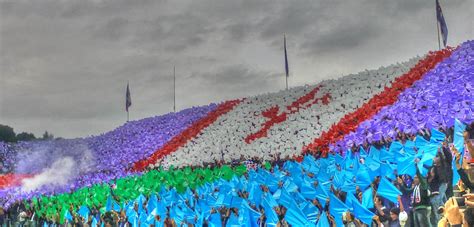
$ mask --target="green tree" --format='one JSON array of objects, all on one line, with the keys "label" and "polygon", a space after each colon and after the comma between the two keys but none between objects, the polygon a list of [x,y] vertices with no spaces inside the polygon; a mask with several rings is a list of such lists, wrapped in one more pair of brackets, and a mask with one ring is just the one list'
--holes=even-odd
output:
[{"label": "green tree", "polygon": [[34,134],[32,133],[23,132],[18,134],[17,133],[16,140],[19,141],[28,141],[35,140],[36,138]]},{"label": "green tree", "polygon": [[16,135],[14,131],[10,126],[4,125],[0,125],[0,141],[9,142],[15,142],[16,140]]},{"label": "green tree", "polygon": [[43,140],[50,140],[54,139],[54,135],[49,133],[46,131],[45,132],[42,137]]}]

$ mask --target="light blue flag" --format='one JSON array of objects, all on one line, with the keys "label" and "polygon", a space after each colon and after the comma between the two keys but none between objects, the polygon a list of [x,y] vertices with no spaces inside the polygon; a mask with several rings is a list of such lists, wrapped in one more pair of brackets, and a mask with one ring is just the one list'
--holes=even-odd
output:
[{"label": "light blue flag", "polygon": [[152,224],[150,223],[154,223],[155,215],[157,215],[157,208],[155,208],[150,212],[149,213],[149,214],[147,218],[146,217],[146,222]]},{"label": "light blue flag", "polygon": [[349,193],[355,193],[356,189],[356,184],[352,181],[354,180],[346,179],[343,184],[340,188],[341,191]]},{"label": "light blue flag", "polygon": [[279,204],[284,206],[286,207],[290,207],[292,203],[295,203],[293,199],[285,189],[282,189],[281,192],[280,197],[278,201]]},{"label": "light blue flag", "polygon": [[88,218],[90,211],[87,206],[83,206],[85,205],[81,206],[77,213],[82,217],[83,217],[85,221],[88,221]]},{"label": "light blue flag", "polygon": [[239,211],[239,217],[240,227],[243,223],[246,226],[254,227],[258,227],[258,220],[261,216],[260,212],[254,210],[250,207],[246,201],[243,201]]},{"label": "light blue flag", "polygon": [[355,196],[351,193],[347,193],[345,203],[350,210],[352,208],[354,203],[359,203],[359,202]]},{"label": "light blue flag", "polygon": [[286,191],[291,193],[292,192],[296,192],[298,190],[298,186],[291,181],[292,180],[287,179],[284,183],[283,187],[284,187]]},{"label": "light blue flag", "polygon": [[454,146],[459,152],[461,155],[461,157],[464,157],[464,139],[463,134],[466,128],[466,125],[465,125],[457,119],[455,119],[454,132],[453,142]]},{"label": "light blue flag", "polygon": [[228,220],[227,219],[226,227],[239,227],[241,226],[239,221],[239,216],[235,215],[232,211],[231,213]]},{"label": "light blue flag", "polygon": [[[277,224],[279,220],[277,215],[269,201],[266,200],[268,196],[263,199],[262,204],[266,218],[266,223],[268,227],[272,226],[276,227]],[[274,206],[277,206],[277,204],[274,204]],[[274,198],[270,196],[272,199]]]},{"label": "light blue flag", "polygon": [[215,213],[211,215],[210,216],[208,222],[209,226],[214,227],[222,227],[221,217],[220,213]]},{"label": "light blue flag", "polygon": [[319,213],[319,209],[311,203],[306,202],[305,206],[302,208],[302,212],[306,215],[307,218],[310,222],[315,223],[317,222]]},{"label": "light blue flag", "polygon": [[250,187],[248,200],[254,203],[258,206],[261,204],[262,197],[262,193],[263,193],[259,185],[253,182],[248,184],[250,185]]},{"label": "light blue flag", "polygon": [[165,227],[164,224],[164,219],[162,219],[159,221],[155,220],[154,223],[155,227]]},{"label": "light blue flag", "polygon": [[399,153],[399,154],[403,153],[403,144],[402,144],[398,141],[393,141],[390,146],[389,149],[389,153]]},{"label": "light blue flag", "polygon": [[395,185],[394,185],[390,182],[384,177],[381,178],[377,191],[377,194],[390,201],[394,203],[397,203],[398,201],[398,196],[402,194]]},{"label": "light blue flag", "polygon": [[294,226],[306,226],[310,224],[309,220],[306,217],[299,207],[298,207],[296,203],[285,189],[284,188],[281,192],[279,203],[287,208],[287,211],[285,215],[285,218],[288,223]]},{"label": "light blue flag", "polygon": [[429,145],[429,142],[420,135],[417,135],[415,141],[415,145],[417,148],[421,148],[426,146]]},{"label": "light blue flag", "polygon": [[335,163],[338,165],[343,166],[344,164],[345,158],[338,154],[336,154],[335,157]]},{"label": "light blue flag", "polygon": [[431,131],[430,143],[438,143],[438,144],[443,142],[445,140],[446,136],[445,134],[439,131],[434,128],[432,128]]},{"label": "light blue flag", "polygon": [[278,185],[279,181],[274,176],[270,174],[266,174],[265,178],[265,183],[264,183],[268,188],[271,192],[275,192],[278,188]]},{"label": "light blue flag", "polygon": [[239,208],[241,205],[243,201],[243,199],[237,196],[233,196],[230,198],[232,198],[231,200],[230,207]]},{"label": "light blue flag", "polygon": [[398,173],[399,175],[403,175],[405,174],[410,176],[413,177],[416,175],[416,164],[414,160],[414,157],[410,156],[409,156],[405,158],[405,159],[398,163],[397,168]]},{"label": "light blue flag", "polygon": [[380,159],[380,150],[376,148],[373,146],[371,146],[369,150],[369,154],[368,157],[370,157],[376,161],[379,161]]},{"label": "light blue flag", "polygon": [[426,168],[430,168],[433,164],[433,159],[435,158],[436,154],[429,153],[425,153],[422,157],[420,161],[418,162],[417,166],[420,171],[421,175],[425,177],[428,175],[428,171],[430,171]]},{"label": "light blue flag", "polygon": [[407,140],[404,145],[404,149],[403,147],[405,153],[409,155],[415,155],[415,142],[411,141],[412,140]]},{"label": "light blue flag", "polygon": [[72,221],[73,218],[70,212],[68,211],[70,210],[66,210],[64,218],[70,221]]},{"label": "light blue flag", "polygon": [[360,167],[358,172],[356,176],[356,185],[358,185],[361,189],[365,189],[366,188],[371,184],[373,179],[371,177],[369,174],[367,167],[363,166],[361,167]]},{"label": "light blue flag", "polygon": [[336,172],[336,174],[335,174],[332,182],[334,186],[334,187],[339,188],[343,186],[345,180],[344,175],[342,172]]},{"label": "light blue flag", "polygon": [[148,215],[144,212],[140,214],[139,219],[140,227],[148,227],[149,225],[147,219],[148,219]]},{"label": "light blue flag", "polygon": [[395,154],[397,153],[387,151],[385,148],[382,148],[380,151],[380,161],[393,162],[394,162],[395,158]]},{"label": "light blue flag", "polygon": [[306,155],[303,160],[302,164],[306,170],[307,171],[312,172],[310,173],[317,174],[319,171],[319,166],[318,166],[314,157],[310,155]]},{"label": "light blue flag", "polygon": [[[453,146],[457,149],[461,156],[460,164],[461,163],[462,165],[464,154],[464,139],[463,134],[465,130],[466,126],[461,122],[457,119],[455,119],[454,126]],[[456,161],[454,157],[453,158],[452,164],[453,172],[453,179],[452,184],[453,186],[457,184],[457,183],[460,179],[460,177],[457,171],[455,163]]]},{"label": "light blue flag", "polygon": [[223,206],[228,207],[231,205],[232,197],[233,196],[229,193],[225,193],[224,191],[219,194],[217,199],[214,205],[214,206],[219,207]]},{"label": "light blue flag", "polygon": [[365,164],[368,168],[368,172],[371,178],[371,179],[375,179],[375,177],[379,176],[380,172],[379,170],[380,168],[380,162],[371,158],[372,157],[367,157],[365,161]]},{"label": "light blue flag", "polygon": [[185,213],[177,206],[174,206],[174,207],[170,209],[170,218],[174,219],[174,220],[178,226],[183,222],[185,217]]},{"label": "light blue flag", "polygon": [[92,219],[91,226],[92,226],[96,227],[98,224],[98,222],[96,218],[94,217],[92,217]]},{"label": "light blue flag", "polygon": [[316,226],[319,227],[328,227],[330,226],[327,215],[326,216],[326,212],[322,212],[322,213],[319,218],[318,222]]},{"label": "light blue flag", "polygon": [[438,152],[438,149],[441,145],[442,144],[432,143],[422,148],[423,152],[423,154],[430,154],[434,156],[436,156]]},{"label": "light blue flag", "polygon": [[[138,213],[142,213],[143,211],[143,201],[146,200],[146,199],[143,194],[140,194],[138,198],[134,201],[138,204]],[[175,199],[174,198],[176,197],[173,197],[172,196],[171,201],[175,201]],[[173,190],[172,190],[173,192],[175,191]],[[110,207],[112,207],[111,205]]]},{"label": "light blue flag", "polygon": [[150,214],[156,207],[157,209],[158,202],[156,194],[152,193],[148,201],[147,205],[147,209],[149,213]]},{"label": "light blue flag", "polygon": [[307,199],[312,199],[316,197],[317,195],[316,189],[312,187],[312,185],[308,182],[304,182],[301,187],[300,189],[301,193],[302,196]]},{"label": "light blue flag", "polygon": [[315,189],[316,193],[316,197],[322,206],[324,206],[326,203],[326,201],[329,197],[329,195],[327,191],[320,182],[318,184]]},{"label": "light blue flag", "polygon": [[263,198],[264,196],[264,199],[268,202],[271,207],[275,207],[279,205],[278,204],[274,197],[269,193],[267,192],[265,192]]},{"label": "light blue flag", "polygon": [[374,208],[373,195],[373,190],[370,186],[370,188],[366,189],[362,196],[362,206],[363,206],[369,209]]},{"label": "light blue flag", "polygon": [[127,218],[128,222],[132,223],[132,227],[138,227],[138,220],[139,220],[137,212],[134,211],[127,214]]},{"label": "light blue flag", "polygon": [[380,172],[380,176],[385,176],[389,178],[390,179],[395,179],[394,168],[395,170],[396,166],[391,164],[386,163],[382,163],[381,165]]},{"label": "light blue flag", "polygon": [[290,225],[295,226],[312,226],[312,224],[307,218],[304,214],[299,207],[298,208],[295,202],[291,203],[289,207],[287,207],[287,210],[285,215],[285,219]]},{"label": "light blue flag", "polygon": [[353,212],[354,216],[362,222],[368,225],[371,225],[372,221],[372,219],[374,216],[374,214],[366,208],[357,202],[355,203],[353,203]]},{"label": "light blue flag", "polygon": [[329,193],[330,200],[329,211],[330,213],[334,218],[337,225],[338,226],[343,226],[342,223],[342,214],[350,209],[332,193]]}]

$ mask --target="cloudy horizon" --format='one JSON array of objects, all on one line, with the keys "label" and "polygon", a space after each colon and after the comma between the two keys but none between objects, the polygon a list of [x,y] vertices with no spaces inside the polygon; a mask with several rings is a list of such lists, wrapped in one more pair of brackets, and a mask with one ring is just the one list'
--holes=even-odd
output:
[{"label": "cloudy horizon", "polygon": [[[0,123],[13,127],[16,133],[32,132],[38,137],[46,130],[58,137],[69,138],[96,135],[112,130],[125,122],[125,87],[129,80],[132,99],[131,120],[165,114],[173,110],[173,66],[176,66],[177,110],[284,89],[285,85],[283,53],[283,33],[287,36],[290,72],[289,85],[294,86],[310,84],[392,64],[438,49],[434,1],[414,0],[362,0],[358,1],[336,0],[300,0],[296,1],[246,0],[204,0],[200,1],[184,0],[46,0],[42,1],[24,0],[0,0]],[[474,1],[464,0],[440,0],[449,31],[448,45],[455,46],[474,37],[473,15]]]}]

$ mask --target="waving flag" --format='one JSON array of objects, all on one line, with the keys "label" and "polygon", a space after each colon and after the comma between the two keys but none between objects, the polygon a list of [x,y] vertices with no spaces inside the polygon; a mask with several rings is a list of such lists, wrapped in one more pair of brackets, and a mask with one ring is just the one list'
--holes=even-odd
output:
[{"label": "waving flag", "polygon": [[126,95],[126,99],[125,104],[126,110],[128,113],[129,108],[132,104],[130,91],[128,82],[127,84]]},{"label": "waving flag", "polygon": [[266,222],[267,226],[271,226],[272,227],[277,226],[277,224],[279,220],[277,215],[273,208],[267,200],[265,197],[262,202],[263,207],[264,209],[265,215],[267,218]]},{"label": "waving flag", "polygon": [[[454,126],[454,134],[453,143],[455,148],[457,149],[461,156],[461,159],[460,161],[462,165],[462,163],[464,155],[464,139],[463,134],[466,127],[466,125],[465,125],[457,119],[455,119]],[[457,171],[455,163],[455,159],[454,157],[452,162],[453,174],[453,178],[452,185],[456,185],[460,179],[460,177]]]},{"label": "waving flag", "polygon": [[373,196],[373,189],[371,188],[369,188],[363,193],[362,198],[362,206],[366,207],[366,208],[370,209],[374,207]]},{"label": "waving flag", "polygon": [[372,219],[374,215],[373,213],[363,206],[357,202],[356,202],[352,204],[353,206],[353,210],[354,216],[364,223],[365,224],[369,225],[372,223]]},{"label": "waving flag", "polygon": [[448,29],[444,18],[444,16],[441,7],[438,0],[436,0],[436,12],[438,24],[439,24],[443,40],[443,44],[445,48],[447,44]]},{"label": "waving flag", "polygon": [[384,177],[382,177],[378,188],[377,190],[377,194],[389,200],[394,203],[397,203],[398,199],[398,196],[403,194],[395,187],[395,186]]},{"label": "waving flag", "polygon": [[284,34],[284,47],[285,63],[285,67],[286,77],[289,77],[289,72],[288,61],[287,54],[286,41],[286,37]]},{"label": "waving flag", "polygon": [[332,193],[329,193],[330,200],[329,211],[330,213],[334,218],[337,225],[338,226],[342,226],[343,221],[342,220],[342,214],[348,210],[350,209]]},{"label": "waving flag", "polygon": [[319,220],[316,226],[319,227],[323,227],[330,226],[327,215],[326,216],[326,212],[322,212],[321,217],[320,215]]}]

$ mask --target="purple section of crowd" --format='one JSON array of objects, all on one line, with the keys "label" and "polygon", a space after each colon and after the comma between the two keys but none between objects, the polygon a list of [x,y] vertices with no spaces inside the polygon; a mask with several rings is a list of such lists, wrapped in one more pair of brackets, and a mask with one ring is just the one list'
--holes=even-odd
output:
[{"label": "purple section of crowd", "polygon": [[331,146],[331,150],[344,151],[354,145],[361,145],[365,142],[370,142],[379,141],[383,137],[395,138],[397,132],[401,132],[413,134],[423,129],[452,127],[456,118],[466,123],[474,121],[474,41],[469,41],[464,43],[457,49],[453,52],[451,56],[440,63],[437,67],[426,74],[411,87],[405,90],[398,98],[398,100],[394,105],[385,107],[371,119],[360,124],[356,131],[346,135],[344,139]]},{"label": "purple section of crowd", "polygon": [[[0,143],[0,155],[4,173],[8,172],[37,174],[48,168],[55,162],[67,157],[73,158],[76,162],[74,169],[74,176],[67,185],[52,187],[41,187],[29,193],[22,193],[22,198],[41,194],[48,195],[70,191],[81,187],[103,182],[130,174],[129,170],[133,163],[150,155],[188,127],[194,122],[200,119],[216,108],[218,104],[211,104],[207,106],[190,108],[176,113],[171,113],[161,116],[148,118],[129,122],[118,128],[102,135],[75,139],[63,139],[48,141],[40,141],[20,142],[16,144],[10,144]],[[0,194],[13,195],[16,189],[0,190]]]}]

